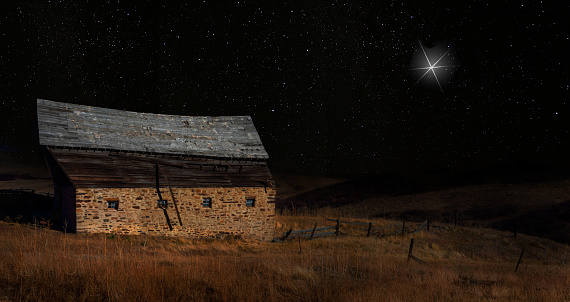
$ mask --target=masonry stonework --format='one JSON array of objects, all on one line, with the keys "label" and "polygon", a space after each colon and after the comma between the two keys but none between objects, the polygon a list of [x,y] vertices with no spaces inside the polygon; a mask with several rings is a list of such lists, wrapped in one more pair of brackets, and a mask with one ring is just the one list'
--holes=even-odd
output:
[{"label": "masonry stonework", "polygon": [[[165,235],[195,237],[213,237],[236,236],[267,241],[272,239],[274,234],[275,196],[275,189],[271,187],[231,187],[227,188],[171,188],[180,214],[181,221],[179,221],[169,189],[161,188],[161,194],[168,203],[167,210],[173,230],[170,231],[164,212],[157,204],[158,196],[155,188],[102,188],[90,189],[80,188],[76,189],[76,220],[78,233],[156,234]],[[211,207],[204,207],[202,198],[211,198]],[[246,199],[254,199],[253,207],[246,205]],[[117,208],[108,208],[108,202],[116,202]]]}]

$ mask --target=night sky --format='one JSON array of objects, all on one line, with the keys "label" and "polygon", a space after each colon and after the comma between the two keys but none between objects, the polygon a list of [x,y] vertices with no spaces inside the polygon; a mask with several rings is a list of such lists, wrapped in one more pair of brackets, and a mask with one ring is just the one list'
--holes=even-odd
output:
[{"label": "night sky", "polygon": [[[388,171],[417,171],[436,168],[467,169],[508,161],[525,161],[559,167],[570,167],[570,63],[569,4],[547,4],[540,1],[451,1],[447,4],[423,2],[419,5],[385,1],[300,1],[296,2],[276,1],[266,5],[245,1],[213,1],[178,5],[144,1],[7,1],[2,10],[2,27],[0,123],[0,151],[37,151],[36,98],[134,111],[182,115],[251,115],[269,154],[273,171],[317,174],[350,175]],[[418,81],[416,56],[425,56],[420,45],[427,51],[450,51],[441,62],[453,67],[440,69],[441,90],[430,73]]]}]

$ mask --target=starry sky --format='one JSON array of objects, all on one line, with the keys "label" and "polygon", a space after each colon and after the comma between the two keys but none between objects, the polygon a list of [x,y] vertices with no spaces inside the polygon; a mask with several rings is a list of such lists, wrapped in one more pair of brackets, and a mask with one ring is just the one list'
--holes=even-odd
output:
[{"label": "starry sky", "polygon": [[[274,1],[264,5],[248,1],[208,1],[177,4],[158,1],[10,1],[2,11],[2,29],[0,117],[0,151],[38,153],[35,98],[136,111],[182,115],[251,115],[269,154],[273,171],[331,175],[350,175],[390,171],[416,171],[438,168],[474,168],[499,162],[520,160],[569,168],[570,140],[570,63],[569,4],[548,4],[541,1],[451,1],[441,3],[425,2],[414,5],[399,1],[316,1]],[[427,85],[429,78],[418,81],[416,57],[422,46],[428,51],[438,49],[451,50],[445,59],[452,74],[441,74],[443,87]]]}]

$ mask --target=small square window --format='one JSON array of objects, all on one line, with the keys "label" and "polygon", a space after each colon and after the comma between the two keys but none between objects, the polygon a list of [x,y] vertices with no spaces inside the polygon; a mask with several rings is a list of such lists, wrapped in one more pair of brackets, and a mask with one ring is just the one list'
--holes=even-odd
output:
[{"label": "small square window", "polygon": [[255,204],[255,199],[251,198],[247,199],[246,200],[246,206],[251,207],[253,207]]},{"label": "small square window", "polygon": [[107,208],[112,208],[118,210],[118,206],[119,204],[118,200],[111,200],[107,201]]},{"label": "small square window", "polygon": [[212,204],[212,198],[203,198],[203,207],[207,207],[211,208]]},{"label": "small square window", "polygon": [[160,208],[166,208],[167,206],[167,201],[165,200],[158,200],[157,202],[157,206]]}]

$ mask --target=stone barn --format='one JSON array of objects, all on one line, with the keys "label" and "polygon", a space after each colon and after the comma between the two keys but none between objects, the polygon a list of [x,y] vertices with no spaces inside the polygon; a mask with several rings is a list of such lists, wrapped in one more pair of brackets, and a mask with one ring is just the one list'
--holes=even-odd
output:
[{"label": "stone barn", "polygon": [[239,236],[261,240],[271,240],[274,234],[275,184],[267,165],[268,156],[250,116],[181,116],[133,112],[41,100],[37,101],[39,141],[53,179],[56,210],[61,210],[63,222],[68,231],[83,233],[153,234],[198,237],[214,237]]}]

